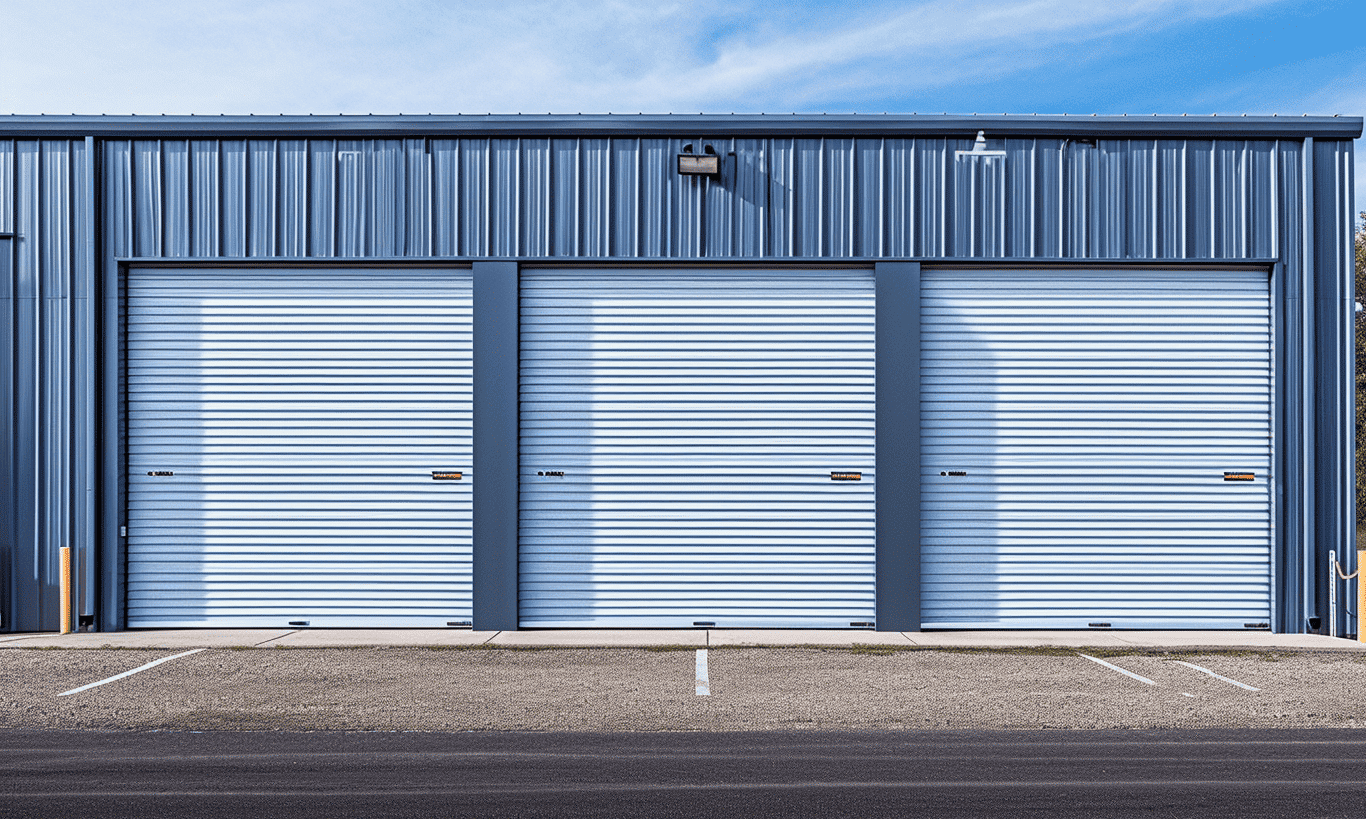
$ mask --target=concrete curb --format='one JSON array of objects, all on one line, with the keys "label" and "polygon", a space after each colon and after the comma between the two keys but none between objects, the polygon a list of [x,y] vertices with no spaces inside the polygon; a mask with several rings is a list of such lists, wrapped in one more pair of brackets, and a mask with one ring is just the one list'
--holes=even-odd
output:
[{"label": "concrete curb", "polygon": [[870,647],[913,650],[1126,649],[1136,651],[1315,651],[1364,652],[1366,643],[1320,635],[1308,635],[1202,631],[1128,632],[1059,631],[899,632],[800,630],[578,630],[478,632],[462,630],[270,629],[222,629],[59,634],[45,633],[0,636],[0,650],[25,648],[64,649],[168,649],[371,648],[396,647],[544,649],[590,648],[731,647],[771,648],[798,647],[847,648]]}]

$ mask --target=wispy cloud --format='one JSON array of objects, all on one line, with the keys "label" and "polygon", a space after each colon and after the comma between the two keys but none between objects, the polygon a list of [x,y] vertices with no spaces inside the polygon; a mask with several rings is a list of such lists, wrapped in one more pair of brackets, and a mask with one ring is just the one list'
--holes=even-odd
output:
[{"label": "wispy cloud", "polygon": [[1138,30],[1151,32],[1192,20],[1223,16],[1270,4],[1271,0],[1194,3],[1162,0],[1128,3],[1097,3],[1086,0],[1029,0],[1025,2],[926,2],[907,8],[899,5],[866,10],[851,20],[822,19],[805,31],[786,32],[762,43],[740,34],[724,42],[716,61],[690,68],[688,84],[715,98],[746,96],[765,88],[796,104],[824,101],[834,94],[852,92],[851,81],[859,83],[858,94],[884,96],[892,92],[912,93],[922,89],[1004,75],[1049,62],[1069,62],[1076,57],[1064,48]]},{"label": "wispy cloud", "polygon": [[1120,35],[1247,13],[1285,0],[1139,0],[1105,3],[1088,0],[999,0],[804,4],[707,0],[654,5],[611,0],[493,4],[420,1],[390,2],[291,0],[210,5],[133,0],[117,4],[79,0],[9,5],[0,39],[0,106],[10,111],[175,113],[589,111],[846,110],[865,101],[1006,76],[1032,66],[1073,64],[1090,44]]}]

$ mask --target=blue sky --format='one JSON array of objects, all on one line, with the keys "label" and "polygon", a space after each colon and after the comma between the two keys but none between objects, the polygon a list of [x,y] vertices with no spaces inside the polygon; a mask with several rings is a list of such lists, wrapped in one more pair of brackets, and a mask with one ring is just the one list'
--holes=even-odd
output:
[{"label": "blue sky", "polygon": [[[1366,115],[1366,0],[1089,0],[935,0],[822,3],[697,0],[651,4],[598,0],[486,3],[421,0],[238,0],[227,2],[124,0],[0,0],[0,113],[260,113],[829,112],[1315,114]],[[1366,208],[1366,163],[1358,144],[1357,208]]]}]

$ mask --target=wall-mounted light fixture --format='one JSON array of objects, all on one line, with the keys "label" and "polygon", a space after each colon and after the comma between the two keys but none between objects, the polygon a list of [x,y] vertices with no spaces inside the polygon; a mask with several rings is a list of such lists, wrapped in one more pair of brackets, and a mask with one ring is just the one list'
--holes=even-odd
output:
[{"label": "wall-mounted light fixture", "polygon": [[959,150],[955,151],[955,158],[971,157],[975,158],[980,157],[1005,157],[1007,153],[1003,150],[988,150],[987,143],[984,131],[979,131],[974,142],[971,150]]},{"label": "wall-mounted light fixture", "polygon": [[683,146],[683,152],[677,155],[678,162],[677,166],[679,175],[698,175],[707,176],[720,174],[720,159],[711,145],[705,145],[702,154],[693,154],[693,147],[690,143]]}]

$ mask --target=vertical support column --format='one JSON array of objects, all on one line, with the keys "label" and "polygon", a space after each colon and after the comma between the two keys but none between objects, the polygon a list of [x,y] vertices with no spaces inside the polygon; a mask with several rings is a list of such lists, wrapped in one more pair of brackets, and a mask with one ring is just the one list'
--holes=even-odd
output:
[{"label": "vertical support column", "polygon": [[99,477],[100,488],[99,529],[100,551],[100,588],[97,626],[100,631],[120,631],[126,624],[126,540],[123,527],[125,523],[125,468],[123,400],[123,339],[120,266],[115,259],[118,228],[127,222],[118,218],[117,204],[111,201],[99,216],[104,219],[102,263],[98,273],[100,284],[99,372],[101,416],[98,432],[100,452]]},{"label": "vertical support column", "polygon": [[98,394],[98,258],[95,239],[98,214],[95,151],[97,146],[92,136],[83,141],[79,172],[73,167],[73,177],[79,184],[73,188],[74,258],[71,298],[73,395],[72,400],[72,540],[76,593],[75,612],[77,628],[95,619],[98,594],[97,554],[98,534],[97,500]]},{"label": "vertical support column", "polygon": [[[57,603],[53,572],[46,566],[45,541],[41,517],[41,487],[44,475],[40,470],[42,430],[40,424],[40,360],[41,299],[40,280],[32,250],[37,232],[36,221],[30,204],[28,217],[17,225],[17,234],[11,243],[14,247],[13,266],[13,424],[14,526],[12,530],[15,546],[12,565],[11,630],[25,632],[57,630]],[[19,184],[34,185],[31,170],[28,182]]]},{"label": "vertical support column", "polygon": [[1295,358],[1292,352],[1292,327],[1298,327],[1297,298],[1293,298],[1287,281],[1290,275],[1290,265],[1278,262],[1271,273],[1273,404],[1272,432],[1273,446],[1273,548],[1272,630],[1278,633],[1298,633],[1302,630],[1299,612],[1302,606],[1301,579],[1304,567],[1302,558],[1298,554],[1298,522],[1300,518],[1296,504],[1301,483],[1296,477],[1298,416],[1289,412],[1296,392],[1291,386],[1299,374],[1291,366]]},{"label": "vertical support column", "polygon": [[1315,250],[1316,200],[1315,196],[1314,139],[1306,138],[1303,145],[1301,188],[1303,221],[1300,226],[1302,265],[1295,309],[1299,319],[1297,345],[1299,376],[1293,409],[1299,416],[1297,478],[1300,482],[1299,515],[1300,560],[1303,566],[1304,609],[1293,631],[1302,633],[1314,630],[1314,621],[1322,631],[1326,612],[1321,604],[1325,601],[1326,581],[1323,569],[1325,558],[1319,555],[1318,530],[1315,519],[1319,490],[1315,483],[1320,458],[1315,449],[1318,425],[1315,395],[1318,354],[1314,347],[1316,332],[1316,318],[1314,307],[1316,297],[1317,261]]},{"label": "vertical support column", "polygon": [[14,384],[16,357],[14,317],[15,311],[13,268],[13,241],[8,235],[0,235],[0,596],[0,630],[12,632],[16,613],[14,564],[20,547],[17,537],[15,419],[16,410]]},{"label": "vertical support column", "polygon": [[[1312,307],[1316,361],[1312,396],[1315,425],[1315,471],[1316,501],[1313,511],[1318,561],[1328,562],[1327,555],[1336,552],[1344,564],[1351,563],[1355,530],[1353,463],[1354,419],[1354,345],[1353,322],[1354,256],[1351,175],[1352,153],[1351,141],[1314,140],[1311,184],[1313,222],[1306,226],[1312,245],[1314,282]],[[1346,634],[1350,629],[1344,605],[1334,614],[1321,607],[1324,615],[1337,620],[1324,625],[1328,633]],[[1335,582],[1330,572],[1324,582]]]},{"label": "vertical support column", "polygon": [[876,335],[875,377],[876,381],[876,622],[878,631],[919,631],[920,625],[920,264],[911,262],[880,262],[875,265]]},{"label": "vertical support column", "polygon": [[1293,145],[1283,149],[1286,166],[1282,186],[1287,199],[1282,209],[1281,234],[1284,238],[1276,273],[1280,279],[1278,304],[1276,384],[1281,437],[1276,443],[1280,450],[1277,500],[1282,502],[1277,521],[1284,524],[1277,532],[1281,555],[1280,616],[1276,629],[1286,633],[1304,633],[1320,626],[1319,602],[1326,591],[1322,560],[1317,555],[1314,513],[1316,505],[1315,400],[1316,357],[1314,347],[1314,254],[1313,139],[1305,139],[1297,151]]},{"label": "vertical support column", "polygon": [[477,630],[516,630],[518,615],[518,557],[519,303],[518,266],[516,262],[477,262],[473,266],[473,629]]}]

